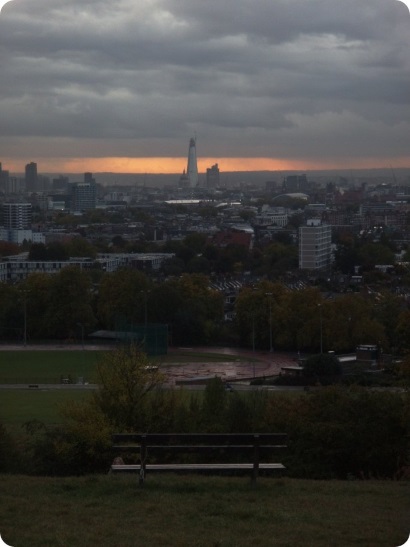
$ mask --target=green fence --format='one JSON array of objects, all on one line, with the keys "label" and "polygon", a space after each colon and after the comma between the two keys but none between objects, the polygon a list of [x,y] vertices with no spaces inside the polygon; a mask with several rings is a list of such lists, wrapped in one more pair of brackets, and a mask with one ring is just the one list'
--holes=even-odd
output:
[{"label": "green fence", "polygon": [[168,354],[168,325],[164,324],[148,324],[144,325],[119,324],[115,332],[115,337],[117,341],[123,341],[129,343],[134,343],[140,347],[146,354],[151,356]]}]

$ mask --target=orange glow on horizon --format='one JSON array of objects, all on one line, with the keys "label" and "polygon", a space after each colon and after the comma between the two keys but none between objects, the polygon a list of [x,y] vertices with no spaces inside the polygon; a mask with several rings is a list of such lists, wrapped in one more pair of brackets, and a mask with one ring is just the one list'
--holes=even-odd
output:
[{"label": "orange glow on horizon", "polygon": [[[49,158],[39,157],[28,161],[12,158],[2,160],[2,167],[11,172],[22,173],[27,162],[34,161],[38,164],[38,173],[81,173],[85,172],[138,173],[165,174],[170,173],[181,173],[186,169],[187,161],[185,157],[170,158],[166,157],[155,157],[133,158],[126,157],[86,158]],[[198,158],[198,169],[199,173],[205,173],[206,169],[217,163],[221,172],[238,171],[299,171],[320,170],[388,168],[392,163],[395,168],[410,168],[410,158],[380,158],[375,159],[369,158],[340,160],[341,159],[317,161],[313,160],[297,160],[276,158],[252,157],[240,158],[222,157],[220,158]]]}]

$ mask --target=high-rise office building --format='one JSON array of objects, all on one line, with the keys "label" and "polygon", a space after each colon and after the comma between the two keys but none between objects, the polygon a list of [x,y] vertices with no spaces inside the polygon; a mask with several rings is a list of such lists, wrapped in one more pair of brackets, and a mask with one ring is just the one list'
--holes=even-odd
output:
[{"label": "high-rise office building", "polygon": [[29,192],[34,192],[38,190],[38,183],[37,164],[33,162],[31,162],[25,166],[25,177],[26,191]]},{"label": "high-rise office building", "polygon": [[31,203],[4,203],[1,208],[2,214],[2,227],[0,227],[0,240],[12,242],[20,245],[25,242],[31,241],[35,243],[45,243],[45,236],[41,233],[33,232],[31,228],[32,214],[32,207]]},{"label": "high-rise office building", "polygon": [[77,212],[96,208],[97,192],[96,182],[91,173],[84,173],[84,182],[71,183],[71,210]]},{"label": "high-rise office building", "polygon": [[220,173],[219,169],[218,164],[214,164],[211,168],[207,168],[206,175],[206,185],[207,189],[210,189],[219,188],[220,184]]},{"label": "high-rise office building", "polygon": [[189,144],[188,156],[187,175],[189,179],[190,187],[192,188],[198,186],[198,170],[197,166],[196,143],[196,139],[191,137]]},{"label": "high-rise office building", "polygon": [[308,220],[306,225],[299,228],[299,269],[318,270],[327,268],[331,262],[331,225],[323,224],[320,219],[316,218]]},{"label": "high-rise office building", "polygon": [[290,175],[284,178],[283,189],[287,192],[306,192],[308,188],[308,182],[307,177],[304,173],[303,175]]},{"label": "high-rise office building", "polygon": [[85,173],[84,174],[84,183],[92,184],[96,184],[96,181],[91,172],[87,172]]},{"label": "high-rise office building", "polygon": [[2,206],[2,225],[8,230],[29,230],[31,227],[32,211],[32,207],[31,203],[4,203]]},{"label": "high-rise office building", "polygon": [[2,165],[0,161],[0,190],[4,192],[7,192],[8,186],[9,176],[9,172],[5,170],[2,169]]},{"label": "high-rise office building", "polygon": [[65,176],[60,175],[58,178],[54,178],[52,181],[52,190],[55,191],[59,191],[63,192],[66,191],[69,185],[69,178]]}]

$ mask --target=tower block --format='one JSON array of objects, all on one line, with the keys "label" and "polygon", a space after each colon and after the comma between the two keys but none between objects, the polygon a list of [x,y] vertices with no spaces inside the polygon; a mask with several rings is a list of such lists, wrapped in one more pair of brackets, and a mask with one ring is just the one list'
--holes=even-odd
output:
[{"label": "tower block", "polygon": [[196,139],[191,137],[189,144],[188,156],[187,175],[189,179],[190,187],[192,188],[198,186],[198,169],[197,165],[196,144]]}]

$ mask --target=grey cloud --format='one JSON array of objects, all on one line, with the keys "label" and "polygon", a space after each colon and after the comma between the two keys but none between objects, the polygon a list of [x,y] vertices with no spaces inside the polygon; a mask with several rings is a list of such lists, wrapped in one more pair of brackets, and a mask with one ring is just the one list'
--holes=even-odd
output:
[{"label": "grey cloud", "polygon": [[196,129],[204,155],[280,155],[284,157],[336,155],[369,154],[379,155],[383,149],[390,156],[406,154],[403,139],[410,131],[410,19],[395,0],[217,0],[109,0],[15,0],[13,8],[0,17],[0,62],[3,70],[0,88],[0,134],[3,154],[16,149],[9,142],[30,137],[33,144],[37,137],[40,149],[48,136],[59,150],[65,146],[77,154],[76,138],[88,143],[83,149],[93,153],[146,155],[155,150],[156,155],[175,154],[181,144],[174,142]]}]

